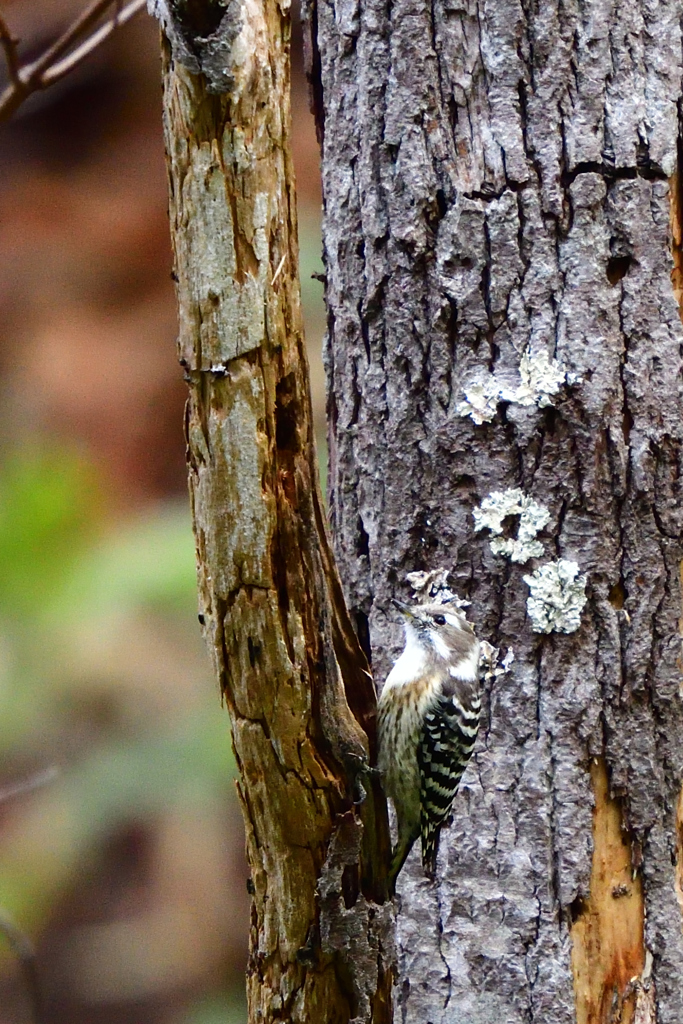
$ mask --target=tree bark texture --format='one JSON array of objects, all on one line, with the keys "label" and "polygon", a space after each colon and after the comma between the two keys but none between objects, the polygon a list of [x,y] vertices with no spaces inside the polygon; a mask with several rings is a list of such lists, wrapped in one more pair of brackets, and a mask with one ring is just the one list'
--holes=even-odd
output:
[{"label": "tree bark texture", "polygon": [[[510,668],[487,681],[481,735],[442,841],[438,884],[422,879],[415,851],[400,879],[398,1018],[404,1022],[680,1024],[683,1019],[683,949],[680,900],[681,833],[675,822],[683,769],[683,709],[680,695],[682,354],[683,332],[672,282],[670,218],[681,100],[681,4],[662,0],[547,0],[309,0],[305,15],[323,160],[331,510],[337,557],[352,614],[380,684],[402,643],[390,597],[410,595],[406,573],[445,567],[451,571],[480,638],[516,656]],[[578,563],[588,599],[577,630],[535,632],[527,575],[561,559]],[[518,560],[492,549],[492,530],[475,530],[473,511],[513,490],[548,511],[534,554]],[[680,247],[681,229],[675,202],[673,240]],[[538,380],[549,367],[556,378],[544,389]]]},{"label": "tree bark texture", "polygon": [[230,716],[246,827],[253,899],[248,988],[250,1021],[386,1022],[390,1019],[393,911],[384,894],[389,829],[381,789],[362,772],[374,752],[374,693],[366,662],[348,618],[329,545],[317,478],[306,358],[301,325],[295,195],[289,143],[289,3],[249,0],[226,7],[206,2],[154,6],[163,26],[164,123],[169,167],[170,208],[180,320],[179,355],[189,385],[186,424],[190,489],[197,550],[200,617]]}]

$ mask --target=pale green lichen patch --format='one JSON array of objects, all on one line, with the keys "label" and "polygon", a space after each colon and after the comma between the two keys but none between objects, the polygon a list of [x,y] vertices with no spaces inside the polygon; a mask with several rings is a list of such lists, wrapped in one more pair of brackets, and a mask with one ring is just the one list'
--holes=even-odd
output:
[{"label": "pale green lichen patch", "polygon": [[512,391],[502,390],[501,399],[525,406],[537,405],[540,409],[552,404],[552,397],[558,394],[567,377],[566,372],[559,362],[549,357],[545,350],[541,350],[532,356],[528,348],[522,356],[520,363],[520,385]]},{"label": "pale green lichen patch", "polygon": [[[201,360],[205,368],[238,354],[238,348],[234,334],[237,306],[233,280],[237,266],[234,241],[234,231],[230,207],[225,201],[225,179],[218,156],[206,142],[192,151],[190,165],[183,182],[183,207],[191,213],[185,226],[185,235],[188,254],[188,260],[178,261],[179,288],[189,294],[188,316],[180,319],[180,348],[188,363],[192,364],[195,333],[198,325],[201,344]],[[193,267],[192,275],[186,275],[186,267]]]},{"label": "pale green lichen patch", "polygon": [[461,417],[470,416],[474,423],[481,425],[485,422],[491,422],[495,417],[498,403],[502,400],[502,391],[501,386],[492,373],[477,381],[474,381],[463,389],[464,399],[457,407],[456,412]]},{"label": "pale green lichen patch", "polygon": [[578,563],[564,559],[560,559],[554,562],[544,564],[530,575],[522,577],[531,590],[527,602],[527,610],[534,632],[545,633],[555,632],[570,633],[574,632],[579,628],[582,611],[588,601],[585,593],[586,576],[579,574]]},{"label": "pale green lichen patch", "polygon": [[[543,556],[543,546],[535,538],[551,519],[550,512],[519,488],[493,492],[481,502],[481,506],[473,510],[476,531],[487,529],[494,535],[490,542],[492,553],[510,558],[514,562],[523,564],[533,557]],[[502,536],[504,529],[503,524],[505,519],[512,516],[520,516],[517,538],[507,538]]]},{"label": "pale green lichen patch", "polygon": [[536,406],[541,409],[552,404],[552,399],[568,381],[567,373],[559,362],[549,357],[544,349],[532,355],[527,347],[522,356],[519,367],[520,383],[513,389],[491,372],[471,382],[463,389],[464,399],[457,407],[456,411],[459,416],[469,416],[478,425],[492,421],[496,414],[497,407],[500,402],[508,402],[527,407]]}]

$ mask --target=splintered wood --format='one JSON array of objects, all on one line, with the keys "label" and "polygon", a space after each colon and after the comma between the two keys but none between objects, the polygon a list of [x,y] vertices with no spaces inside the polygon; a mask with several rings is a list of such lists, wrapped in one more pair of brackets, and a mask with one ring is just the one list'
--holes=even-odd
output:
[{"label": "splintered wood", "polygon": [[682,221],[683,211],[683,198],[681,191],[683,184],[681,177],[681,170],[677,169],[669,180],[670,190],[670,207],[671,241],[673,264],[671,274],[672,288],[683,320],[683,225]]},{"label": "splintered wood", "polygon": [[582,902],[571,932],[577,1024],[636,1024],[635,1014],[641,977],[645,968],[643,887],[640,875],[633,870],[630,837],[623,831],[621,810],[618,801],[610,796],[607,770],[603,760],[595,760],[590,768],[594,794],[593,839],[594,843],[589,898]]},{"label": "splintered wood", "polygon": [[[392,910],[383,897],[388,830],[385,801],[374,778],[362,788],[356,780],[371,755],[375,695],[365,659],[348,618],[327,535],[315,456],[307,362],[301,323],[295,191],[289,142],[289,11],[274,0],[240,0],[223,11],[206,2],[178,14],[170,5],[164,16],[164,121],[169,172],[170,212],[179,312],[179,356],[189,387],[185,427],[190,489],[197,554],[200,619],[230,717],[247,837],[252,914],[247,986],[250,1021],[359,1021],[386,1024],[390,1015]],[[332,855],[342,819],[349,834],[341,867]],[[350,892],[344,891],[344,877],[357,880]]]}]

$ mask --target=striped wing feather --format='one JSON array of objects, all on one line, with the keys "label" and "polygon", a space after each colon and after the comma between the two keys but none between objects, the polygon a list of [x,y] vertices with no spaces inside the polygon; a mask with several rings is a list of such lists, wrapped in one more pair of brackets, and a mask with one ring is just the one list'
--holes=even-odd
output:
[{"label": "striped wing feather", "polygon": [[425,873],[432,879],[435,875],[440,830],[448,817],[463,773],[471,756],[478,730],[479,714],[478,700],[472,708],[464,708],[453,695],[438,698],[433,708],[426,713],[421,737],[417,752],[420,775],[422,860]]}]

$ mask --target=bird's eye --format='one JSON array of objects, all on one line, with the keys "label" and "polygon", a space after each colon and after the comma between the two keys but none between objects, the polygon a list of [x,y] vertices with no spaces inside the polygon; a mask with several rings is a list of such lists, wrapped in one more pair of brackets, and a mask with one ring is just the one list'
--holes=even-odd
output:
[{"label": "bird's eye", "polygon": [[442,625],[446,625],[446,619],[444,615],[439,614],[432,617],[435,624]]}]

